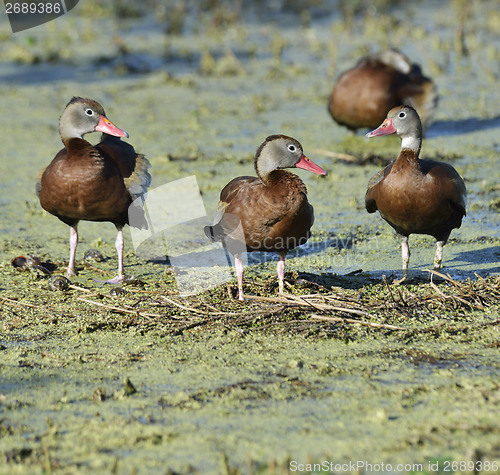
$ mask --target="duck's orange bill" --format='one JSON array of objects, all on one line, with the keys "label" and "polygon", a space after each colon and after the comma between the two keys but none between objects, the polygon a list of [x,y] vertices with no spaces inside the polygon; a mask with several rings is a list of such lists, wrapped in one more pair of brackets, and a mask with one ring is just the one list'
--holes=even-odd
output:
[{"label": "duck's orange bill", "polygon": [[95,129],[95,130],[111,135],[119,137],[129,137],[129,134],[116,126],[103,115],[102,115],[98,124]]},{"label": "duck's orange bill", "polygon": [[310,160],[310,159],[303,154],[302,155],[300,159],[296,164],[295,167],[310,171],[317,174],[323,175],[327,175],[327,172],[323,169]]},{"label": "duck's orange bill", "polygon": [[397,132],[393,124],[392,119],[387,118],[384,121],[378,128],[366,134],[367,139],[368,138],[396,133]]}]

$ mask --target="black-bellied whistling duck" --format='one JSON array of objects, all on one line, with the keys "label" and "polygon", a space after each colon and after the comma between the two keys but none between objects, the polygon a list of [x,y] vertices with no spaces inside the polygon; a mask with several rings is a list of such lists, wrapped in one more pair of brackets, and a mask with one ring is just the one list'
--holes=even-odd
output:
[{"label": "black-bellied whistling duck", "polygon": [[[324,176],[327,172],[314,163],[304,155],[301,144],[293,138],[283,135],[270,135],[258,148],[255,157],[254,164],[258,177],[243,176],[234,179],[223,188],[213,226],[206,226],[204,229],[207,236],[214,241],[224,241],[239,222],[243,228],[246,251],[273,251],[278,253],[279,257],[277,268],[279,291],[283,292],[285,257],[288,251],[306,242],[310,236],[310,232],[314,219],[313,207],[308,203],[306,186],[298,176],[282,169],[287,168],[301,168]],[[235,253],[235,268],[237,276],[239,300],[243,300],[243,267],[239,253]]]},{"label": "black-bellied whistling duck", "polygon": [[437,242],[437,248],[434,260],[434,268],[439,269],[442,264],[442,252],[452,230],[461,226],[462,219],[466,214],[467,193],[464,181],[453,167],[447,163],[419,159],[422,137],[422,126],[417,112],[410,106],[400,106],[392,109],[379,127],[365,136],[372,137],[396,133],[401,139],[401,150],[398,158],[371,178],[368,185],[365,200],[367,212],[374,213],[377,209],[380,214],[395,230],[401,241],[402,247],[402,262],[403,272],[406,276],[410,255],[407,237],[411,234],[425,234],[433,236]]},{"label": "black-bellied whistling duck", "polygon": [[353,68],[342,73],[333,89],[328,106],[329,111],[335,121],[353,131],[362,128],[375,128],[383,121],[389,110],[398,105],[410,105],[418,111],[425,129],[430,121],[437,102],[437,93],[433,82],[422,74],[420,66],[411,63],[407,57],[397,50],[391,49],[380,52],[373,56],[364,57]]},{"label": "black-bellied whistling duck", "polygon": [[[115,225],[118,231],[115,244],[118,256],[118,275],[106,282],[117,283],[123,280],[123,258],[124,242],[122,228],[129,222],[128,209],[133,200],[145,193],[152,179],[148,171],[150,163],[143,155],[136,153],[131,145],[121,141],[120,137],[128,137],[127,133],[117,127],[108,120],[102,106],[94,100],[78,97],[74,97],[67,105],[60,118],[59,129],[62,141],[65,146],[42,172],[36,188],[42,207],[65,223],[70,226],[70,256],[67,273],[68,278],[75,275],[75,259],[78,240],[77,224],[80,220],[93,221],[110,221]],[[83,135],[96,131],[104,132],[101,142],[95,146],[83,139]],[[135,225],[145,224],[143,223],[131,223]]]}]

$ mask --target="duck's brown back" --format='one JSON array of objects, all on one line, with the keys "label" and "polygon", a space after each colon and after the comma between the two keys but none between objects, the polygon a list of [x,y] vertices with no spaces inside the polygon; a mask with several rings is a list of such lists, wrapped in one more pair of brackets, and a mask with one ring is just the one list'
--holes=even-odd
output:
[{"label": "duck's brown back", "polygon": [[388,111],[396,105],[396,99],[391,91],[393,91],[396,79],[395,71],[389,69],[383,64],[376,62],[367,62],[343,73],[340,77],[332,92],[329,104],[329,111],[336,122],[352,130],[364,127],[376,127],[383,121]]},{"label": "duck's brown back", "polygon": [[382,123],[388,111],[398,105],[405,104],[410,105],[418,110],[424,126],[429,119],[435,104],[436,96],[433,83],[420,73],[420,68],[413,66],[412,70],[407,74],[375,58],[366,58],[361,61],[353,68],[343,73],[340,77],[332,92],[328,108],[331,115],[336,122],[352,130],[365,127],[374,128]]},{"label": "duck's brown back", "polygon": [[273,251],[288,250],[306,242],[310,235],[310,229],[314,220],[313,207],[308,203],[306,187],[298,176],[283,170],[276,170],[271,173],[271,184],[265,184],[260,178],[252,177],[240,177],[233,180],[222,190],[220,198],[220,208],[224,212],[220,224],[230,232],[234,225],[234,220],[229,219],[231,215],[238,217],[241,222],[245,236],[248,251]]},{"label": "duck's brown back", "polygon": [[102,140],[96,147],[102,155],[110,158],[118,168],[122,176],[126,187],[133,199],[144,194],[150,185],[151,181],[151,176],[149,173],[150,163],[144,155],[137,153],[132,145],[122,141],[119,137],[103,134]]}]

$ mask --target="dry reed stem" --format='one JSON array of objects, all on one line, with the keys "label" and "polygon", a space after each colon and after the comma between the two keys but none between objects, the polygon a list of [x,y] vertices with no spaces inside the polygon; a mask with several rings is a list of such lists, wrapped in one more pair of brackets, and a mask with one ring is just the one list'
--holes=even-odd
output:
[{"label": "dry reed stem", "polygon": [[92,290],[81,287],[74,284],[70,284],[69,286],[68,284],[68,288],[70,288],[74,290],[82,291],[83,292],[96,294],[95,290]]},{"label": "dry reed stem", "polygon": [[137,315],[145,317],[161,317],[164,315],[141,312],[137,310],[131,310],[121,307],[114,306],[105,304],[91,300],[81,297],[77,297],[77,301],[78,300],[94,305],[100,306],[111,310],[116,312],[130,314]]},{"label": "dry reed stem", "polygon": [[332,158],[351,163],[359,163],[361,160],[355,156],[354,156],[350,154],[335,152],[316,148],[312,150],[315,153]]},{"label": "dry reed stem", "polygon": [[22,302],[12,299],[10,299],[6,297],[0,297],[0,299],[14,306],[19,305],[28,307],[33,308],[38,308],[41,306]]},{"label": "dry reed stem", "polygon": [[[186,311],[206,316],[211,315],[237,315],[237,313],[232,314],[234,313],[219,311],[215,311],[209,312],[201,310],[199,310],[193,306],[189,307],[190,306],[183,305],[175,301],[164,296],[161,296],[162,299],[173,305]],[[201,303],[198,303],[197,306],[201,305]]]},{"label": "dry reed stem", "polygon": [[[370,314],[364,311],[347,307],[341,307],[318,303],[313,303],[303,297],[305,296],[296,296],[289,294],[284,294],[285,297],[292,300],[296,302],[303,303],[303,305],[308,305],[320,310],[329,311],[334,311],[350,313],[362,316],[370,316]],[[315,299],[319,296],[314,296]]]}]

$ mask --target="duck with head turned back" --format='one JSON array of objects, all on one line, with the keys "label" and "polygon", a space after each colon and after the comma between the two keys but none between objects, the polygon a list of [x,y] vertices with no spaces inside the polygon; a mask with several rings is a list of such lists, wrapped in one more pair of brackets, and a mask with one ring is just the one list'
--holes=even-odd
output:
[{"label": "duck with head turned back", "polygon": [[411,63],[409,59],[399,51],[394,49],[388,49],[373,55],[362,58],[353,68],[342,73],[333,89],[328,106],[328,110],[335,121],[353,131],[362,128],[375,128],[383,121],[388,111],[394,107],[402,104],[412,106],[418,111],[425,129],[430,122],[437,102],[437,94],[435,86],[431,79],[423,75],[419,65]]},{"label": "duck with head turned back", "polygon": [[434,262],[434,269],[441,269],[443,247],[446,243],[452,230],[461,226],[462,219],[466,214],[467,193],[464,181],[453,167],[447,163],[419,159],[422,137],[422,126],[417,112],[409,106],[400,106],[392,109],[379,127],[367,134],[367,138],[395,133],[401,138],[401,149],[399,157],[370,179],[365,199],[366,209],[370,214],[378,210],[381,216],[394,228],[402,243],[403,274],[407,274],[410,255],[408,240],[409,234],[424,234],[433,236],[438,241]]},{"label": "duck with head turned back", "polygon": [[[223,188],[213,226],[205,226],[205,233],[211,240],[225,242],[237,224],[241,224],[247,252],[258,251],[277,252],[279,256],[277,271],[279,283],[279,292],[283,292],[285,257],[288,251],[306,242],[310,236],[310,232],[314,219],[313,207],[308,203],[306,186],[298,176],[283,169],[300,168],[322,175],[327,175],[325,171],[304,155],[301,144],[293,138],[283,135],[273,135],[266,138],[257,150],[254,162],[257,177],[243,176],[234,179]],[[235,253],[235,267],[237,278],[239,299],[244,301],[243,290],[243,267],[239,253]]]},{"label": "duck with head turned back", "polygon": [[[108,221],[113,223],[118,230],[115,244],[118,256],[118,275],[106,282],[119,284],[123,279],[123,260],[124,242],[122,229],[129,221],[128,210],[134,199],[144,194],[151,182],[151,177],[148,171],[150,163],[143,155],[136,153],[131,145],[121,141],[121,137],[128,137],[128,134],[109,121],[102,106],[96,101],[75,96],[67,105],[60,118],[59,129],[64,147],[40,174],[40,178],[36,186],[41,205],[45,210],[54,215],[70,227],[70,256],[67,273],[68,278],[76,274],[75,261],[78,238],[77,226],[80,220],[93,221]],[[83,135],[99,130],[103,134],[101,142],[95,146],[84,140]],[[131,224],[137,226],[148,226],[145,221]]]}]

